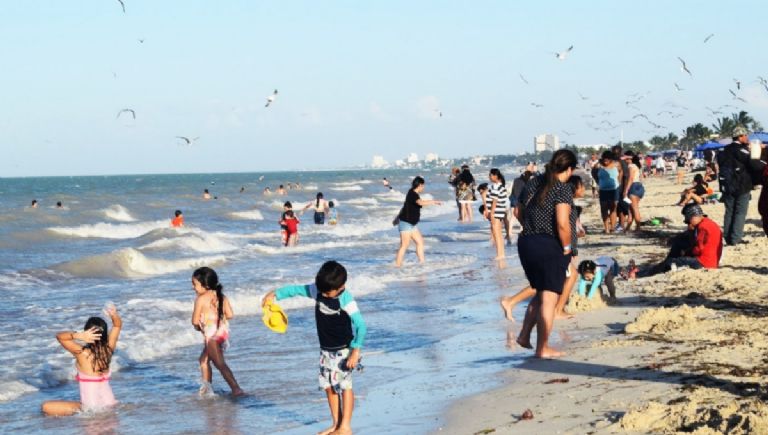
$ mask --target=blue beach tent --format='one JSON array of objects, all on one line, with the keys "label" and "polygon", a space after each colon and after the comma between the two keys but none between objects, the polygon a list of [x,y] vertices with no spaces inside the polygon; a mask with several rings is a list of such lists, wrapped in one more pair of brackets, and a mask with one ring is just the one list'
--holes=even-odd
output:
[{"label": "blue beach tent", "polygon": [[701,158],[705,150],[710,150],[710,149],[714,150],[721,149],[726,146],[715,141],[710,141],[697,146],[694,150],[696,157]]},{"label": "blue beach tent", "polygon": [[764,143],[768,143],[768,132],[755,132],[749,135],[749,140],[751,141],[755,139],[757,139]]}]

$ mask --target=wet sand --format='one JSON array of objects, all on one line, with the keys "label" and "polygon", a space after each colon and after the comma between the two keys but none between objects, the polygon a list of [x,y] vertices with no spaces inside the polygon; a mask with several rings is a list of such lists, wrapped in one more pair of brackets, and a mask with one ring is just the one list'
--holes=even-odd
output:
[{"label": "wet sand", "polygon": [[[768,433],[768,409],[765,389],[760,387],[768,378],[765,358],[768,348],[765,332],[768,328],[768,267],[764,264],[768,240],[762,233],[757,206],[758,190],[754,190],[745,228],[747,245],[725,247],[720,270],[680,270],[632,281],[616,279],[619,306],[570,301],[576,318],[556,323],[554,334],[565,332],[577,337],[563,349],[568,354],[560,360],[539,360],[531,358],[500,376],[501,387],[452,404],[435,433],[447,434],[524,433],[698,433]],[[666,238],[685,229],[679,206],[674,206],[683,187],[666,177],[645,180],[646,191],[641,210],[643,218],[664,217],[671,222],[667,225],[643,228],[639,234],[603,235],[597,202],[585,207],[582,220],[591,233],[580,244],[580,260],[610,254],[624,267],[631,258],[641,267],[656,263],[667,254]],[[721,224],[725,208],[719,203],[703,205],[704,213]],[[530,355],[530,351],[519,349],[511,355]],[[522,418],[525,411],[530,409],[533,419]]]}]

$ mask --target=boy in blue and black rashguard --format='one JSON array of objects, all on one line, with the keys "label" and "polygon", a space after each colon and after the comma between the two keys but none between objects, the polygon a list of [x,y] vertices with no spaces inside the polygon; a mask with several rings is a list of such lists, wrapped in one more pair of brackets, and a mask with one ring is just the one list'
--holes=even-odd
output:
[{"label": "boy in blue and black rashguard", "polygon": [[354,394],[352,390],[352,371],[358,364],[360,357],[360,350],[366,334],[366,326],[351,293],[347,292],[345,288],[347,277],[346,269],[336,261],[328,261],[322,265],[315,278],[315,284],[286,286],[270,292],[264,297],[262,305],[266,305],[275,300],[281,300],[297,296],[309,297],[315,300],[315,319],[321,350],[319,384],[321,389],[325,390],[331,411],[334,426],[320,433],[351,433],[351,419],[354,406]]}]

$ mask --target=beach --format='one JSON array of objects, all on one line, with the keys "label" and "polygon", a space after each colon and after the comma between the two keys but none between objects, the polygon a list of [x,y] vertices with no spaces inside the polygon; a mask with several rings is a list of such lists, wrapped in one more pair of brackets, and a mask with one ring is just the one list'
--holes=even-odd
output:
[{"label": "beach", "polygon": [[[768,245],[760,226],[756,200],[760,190],[754,190],[744,231],[749,244],[725,248],[719,270],[682,269],[635,280],[616,280],[619,305],[575,304],[576,318],[557,322],[553,333],[579,336],[562,349],[568,354],[560,360],[525,359],[523,363],[506,371],[499,379],[499,388],[460,401],[445,411],[443,424],[433,432],[444,434],[533,433],[583,434],[588,433],[734,433],[768,433],[768,408],[765,404],[765,354],[768,343],[764,332],[768,326],[765,301],[768,287],[764,254]],[[671,177],[644,179],[647,192],[640,206],[644,219],[661,216],[670,220],[668,225],[645,227],[640,234],[602,235],[598,203],[585,208],[582,220],[591,232],[580,244],[580,260],[605,255],[614,256],[624,267],[631,258],[641,266],[661,261],[668,252],[663,239],[684,229],[680,206],[674,206],[684,186],[676,185]],[[722,223],[724,208],[721,203],[702,205],[704,212],[716,222]],[[522,419],[525,410],[532,410],[533,419]]]}]

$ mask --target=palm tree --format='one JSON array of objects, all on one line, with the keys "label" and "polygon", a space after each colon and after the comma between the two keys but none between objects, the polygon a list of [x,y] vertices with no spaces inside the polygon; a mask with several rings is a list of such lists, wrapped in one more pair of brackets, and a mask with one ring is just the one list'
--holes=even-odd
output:
[{"label": "palm tree", "polygon": [[745,111],[740,111],[738,114],[734,113],[732,115],[732,119],[736,124],[744,126],[753,131],[758,131],[762,130],[762,125],[752,117]]},{"label": "palm tree", "polygon": [[717,120],[717,123],[712,125],[716,133],[721,137],[731,137],[733,129],[736,127],[737,123],[734,119],[735,115],[731,118],[728,117],[724,117]]},{"label": "palm tree", "polygon": [[694,125],[687,127],[684,133],[684,137],[680,141],[680,145],[686,148],[691,148],[706,141],[712,135],[712,131],[701,123],[698,123]]}]

